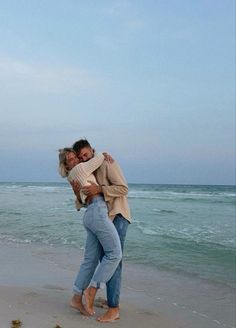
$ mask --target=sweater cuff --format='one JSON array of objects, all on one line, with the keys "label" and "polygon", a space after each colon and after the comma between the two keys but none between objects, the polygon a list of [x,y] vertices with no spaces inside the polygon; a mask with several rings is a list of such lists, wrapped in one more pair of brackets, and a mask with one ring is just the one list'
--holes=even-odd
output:
[{"label": "sweater cuff", "polygon": [[105,201],[108,202],[113,198],[107,194],[106,186],[100,186],[102,187],[102,191],[104,196]]}]

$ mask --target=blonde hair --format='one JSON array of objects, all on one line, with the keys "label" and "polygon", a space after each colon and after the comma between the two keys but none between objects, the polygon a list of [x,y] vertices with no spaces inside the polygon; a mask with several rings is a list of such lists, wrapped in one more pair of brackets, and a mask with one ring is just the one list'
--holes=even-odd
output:
[{"label": "blonde hair", "polygon": [[59,174],[63,177],[67,177],[69,172],[69,169],[67,167],[67,154],[71,152],[75,154],[76,154],[74,150],[72,148],[66,147],[62,149],[57,150],[59,151],[59,165],[58,170]]}]

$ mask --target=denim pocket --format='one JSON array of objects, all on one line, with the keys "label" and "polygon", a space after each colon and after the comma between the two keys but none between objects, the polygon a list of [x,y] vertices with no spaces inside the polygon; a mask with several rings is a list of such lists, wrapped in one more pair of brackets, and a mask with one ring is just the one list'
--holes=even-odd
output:
[{"label": "denim pocket", "polygon": [[105,202],[103,202],[99,204],[98,209],[98,215],[101,217],[107,218],[108,214],[108,209]]}]

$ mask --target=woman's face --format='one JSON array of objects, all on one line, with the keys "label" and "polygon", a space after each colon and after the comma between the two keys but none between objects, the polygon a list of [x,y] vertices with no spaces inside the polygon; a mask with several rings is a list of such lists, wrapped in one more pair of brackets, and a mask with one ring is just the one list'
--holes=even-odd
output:
[{"label": "woman's face", "polygon": [[69,170],[70,170],[75,166],[80,163],[80,162],[76,155],[74,155],[76,154],[72,152],[68,152],[66,155],[66,165]]}]

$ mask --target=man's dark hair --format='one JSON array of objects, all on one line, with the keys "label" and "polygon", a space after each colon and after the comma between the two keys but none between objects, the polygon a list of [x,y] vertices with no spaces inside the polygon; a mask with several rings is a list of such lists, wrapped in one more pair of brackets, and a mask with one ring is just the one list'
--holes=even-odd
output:
[{"label": "man's dark hair", "polygon": [[88,141],[86,140],[88,139],[81,139],[77,141],[73,144],[73,146],[72,147],[74,151],[78,154],[80,153],[81,149],[85,148],[83,147],[88,147],[92,148]]}]

